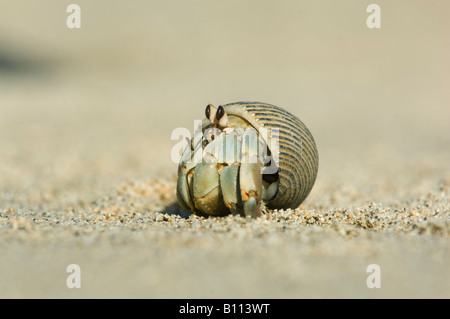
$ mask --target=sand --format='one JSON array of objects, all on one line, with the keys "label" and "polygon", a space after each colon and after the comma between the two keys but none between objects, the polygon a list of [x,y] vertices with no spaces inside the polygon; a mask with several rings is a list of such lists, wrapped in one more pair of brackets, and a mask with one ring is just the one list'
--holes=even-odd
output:
[{"label": "sand", "polygon": [[[366,12],[360,1],[309,3],[283,1],[271,4],[256,1],[217,3],[198,1],[193,4],[137,1],[126,5],[119,1],[78,1],[82,9],[82,29],[72,31],[65,26],[65,5],[55,0],[31,4],[25,1],[6,1],[0,20],[0,298],[449,298],[450,228],[450,130],[447,123],[450,116],[450,73],[447,13],[450,7],[444,0],[429,5],[418,1],[377,2],[382,9],[382,29],[372,31],[365,26]],[[201,218],[182,210],[176,202],[176,166],[169,153],[178,140],[170,140],[172,130],[181,126],[193,131],[194,119],[201,119],[207,103],[218,105],[241,100],[257,100],[285,107],[304,121],[316,139],[320,157],[319,174],[311,194],[299,208],[291,210],[268,210],[256,221],[233,216]],[[69,264],[80,265],[81,288],[67,288]],[[380,266],[380,288],[368,288],[368,265]]]}]

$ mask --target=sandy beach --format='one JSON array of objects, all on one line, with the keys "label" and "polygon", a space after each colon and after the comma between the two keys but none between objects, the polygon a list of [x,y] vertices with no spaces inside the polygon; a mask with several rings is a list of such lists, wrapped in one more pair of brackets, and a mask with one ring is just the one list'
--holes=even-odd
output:
[{"label": "sandy beach", "polygon": [[[450,298],[450,209],[449,198],[450,176],[450,41],[448,36],[450,3],[443,1],[377,1],[381,9],[381,29],[368,29],[366,4],[359,1],[284,1],[174,1],[76,1],[81,9],[81,29],[69,29],[66,24],[68,2],[45,0],[37,2],[5,0],[0,15],[0,298]],[[205,106],[246,100],[266,102],[284,107],[303,121],[313,133],[319,152],[319,174],[309,197],[295,210],[265,210],[262,217],[253,221],[234,216],[201,218],[182,210],[176,201],[177,164],[171,160],[171,150],[178,140],[171,140],[171,132],[179,126],[194,130],[194,120],[203,118]],[[81,288],[67,287],[67,265],[80,265]],[[368,265],[379,265],[381,287],[368,288]]]}]

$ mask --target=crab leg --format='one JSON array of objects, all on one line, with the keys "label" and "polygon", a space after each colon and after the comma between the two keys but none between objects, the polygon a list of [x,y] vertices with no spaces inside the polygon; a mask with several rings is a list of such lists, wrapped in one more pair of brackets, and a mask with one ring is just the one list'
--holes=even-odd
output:
[{"label": "crab leg", "polygon": [[178,169],[177,196],[179,202],[183,208],[187,210],[194,211],[194,205],[192,200],[192,196],[189,185],[192,181],[193,174],[195,169],[195,163],[192,162],[191,157],[191,149],[188,145],[184,150]]},{"label": "crab leg", "polygon": [[239,202],[238,194],[239,186],[239,165],[233,165],[231,166],[225,166],[222,170],[220,176],[220,183],[223,197],[225,205],[230,211],[234,215],[240,215],[240,210],[237,206]]},{"label": "crab leg", "polygon": [[243,205],[243,209],[244,215],[248,218],[255,218],[261,215],[260,205],[262,190],[262,185],[261,164],[258,157],[258,146],[259,142],[257,134],[254,129],[247,129],[242,138],[241,155],[241,165],[239,175],[239,181],[241,193],[241,198]]},{"label": "crab leg", "polygon": [[260,206],[260,202],[262,190],[262,186],[260,168],[259,164],[247,164],[245,163],[241,165],[240,172],[240,179],[241,199],[242,199],[244,215],[248,218],[255,218],[261,216]]},{"label": "crab leg", "polygon": [[191,197],[189,190],[189,183],[188,179],[190,179],[188,175],[191,173],[187,173],[185,168],[183,168],[180,164],[180,166],[178,170],[178,174],[177,193],[176,191],[178,201],[181,205],[183,209],[193,211],[194,209],[193,203]]}]

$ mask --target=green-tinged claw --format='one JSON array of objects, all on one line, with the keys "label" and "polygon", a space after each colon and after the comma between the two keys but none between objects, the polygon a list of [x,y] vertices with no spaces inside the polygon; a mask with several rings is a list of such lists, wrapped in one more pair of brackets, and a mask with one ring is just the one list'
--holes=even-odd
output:
[{"label": "green-tinged claw", "polygon": [[220,190],[219,176],[216,163],[201,163],[196,166],[193,178],[193,188],[194,206],[199,211],[211,215],[222,215],[228,212],[223,201],[222,194]]},{"label": "green-tinged claw", "polygon": [[240,215],[240,210],[238,206],[239,201],[238,197],[239,189],[239,165],[234,165],[232,166],[227,166],[222,169],[220,176],[220,184],[222,191],[225,206],[230,210],[233,215]]}]

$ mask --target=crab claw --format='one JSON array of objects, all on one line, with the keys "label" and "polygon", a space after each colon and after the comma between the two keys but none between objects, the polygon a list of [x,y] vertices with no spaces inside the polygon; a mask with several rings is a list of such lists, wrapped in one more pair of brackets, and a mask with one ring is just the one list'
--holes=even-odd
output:
[{"label": "crab claw", "polygon": [[203,161],[196,166],[193,178],[193,183],[194,205],[197,210],[210,215],[225,215],[228,211],[224,203],[220,188],[219,175],[217,169],[217,164],[213,162],[209,163]]}]

